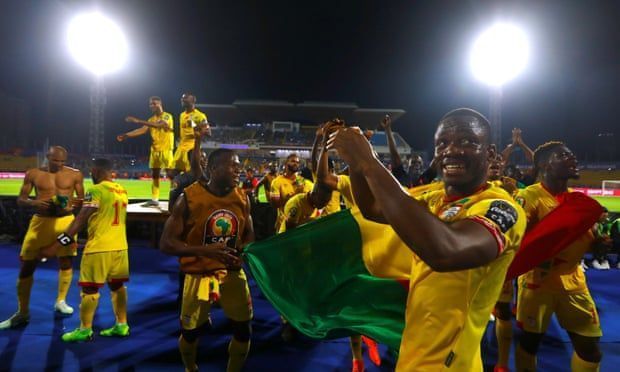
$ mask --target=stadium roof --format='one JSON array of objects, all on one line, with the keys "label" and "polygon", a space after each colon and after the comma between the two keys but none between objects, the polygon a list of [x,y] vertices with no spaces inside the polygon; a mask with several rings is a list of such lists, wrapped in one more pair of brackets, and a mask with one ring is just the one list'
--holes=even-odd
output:
[{"label": "stadium roof", "polygon": [[337,117],[342,119],[349,124],[354,124],[366,129],[375,129],[383,117],[387,114],[391,115],[393,123],[406,113],[401,109],[375,108],[360,108],[354,103],[328,102],[317,102],[309,101],[295,104],[290,102],[269,100],[237,100],[230,104],[216,104],[200,103],[195,106],[207,114],[210,122],[216,125],[242,125],[248,123],[260,123],[276,121],[290,121],[302,124],[318,124]]}]

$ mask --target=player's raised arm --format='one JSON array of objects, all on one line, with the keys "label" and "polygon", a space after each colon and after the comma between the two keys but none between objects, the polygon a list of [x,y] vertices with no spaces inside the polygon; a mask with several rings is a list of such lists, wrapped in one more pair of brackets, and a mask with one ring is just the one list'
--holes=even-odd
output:
[{"label": "player's raised arm", "polygon": [[234,248],[227,247],[225,243],[217,243],[201,245],[189,245],[184,241],[183,236],[185,225],[185,217],[188,212],[184,193],[176,201],[171,215],[167,220],[164,226],[159,245],[162,252],[166,254],[177,256],[205,256],[217,260],[226,264],[233,264],[238,262]]},{"label": "player's raised arm", "polygon": [[163,129],[167,131],[173,131],[173,130],[165,120],[160,120],[156,122],[151,122],[144,120],[138,118],[133,116],[127,116],[125,119],[126,122],[140,125],[152,128]]},{"label": "player's raised arm", "polygon": [[[351,187],[354,199],[362,214],[365,218],[378,223],[387,223],[382,213],[379,205],[369,187],[363,174],[357,169],[349,164],[349,175],[351,183]],[[336,130],[330,131],[329,138],[326,148],[331,149],[335,149],[335,145],[334,141],[336,137],[338,130],[357,130],[361,134],[360,128],[345,128],[341,127]],[[365,146],[371,146],[367,139]]]},{"label": "player's raised arm", "polygon": [[346,128],[337,132],[333,139],[331,146],[337,150],[342,158],[349,164],[354,193],[357,202],[359,191],[355,192],[356,186],[364,185],[362,177],[376,202],[381,206],[381,213],[407,246],[435,271],[441,272],[462,270],[482,266],[496,258],[498,253],[498,242],[493,234],[483,225],[470,219],[458,221],[451,224],[444,223],[428,211],[426,207],[403,190],[398,182],[373,154],[370,144],[356,128]]},{"label": "player's raised arm", "polygon": [[333,132],[333,129],[342,127],[327,123],[325,127],[322,136],[323,134],[322,146],[318,161],[316,173],[317,173],[317,182],[323,183],[327,186],[332,190],[337,190],[338,186],[338,177],[329,171],[327,142],[328,138],[327,133]]},{"label": "player's raised arm", "polygon": [[143,135],[147,133],[149,128],[148,126],[143,126],[139,128],[117,136],[117,141],[121,142],[128,138],[134,138]]}]

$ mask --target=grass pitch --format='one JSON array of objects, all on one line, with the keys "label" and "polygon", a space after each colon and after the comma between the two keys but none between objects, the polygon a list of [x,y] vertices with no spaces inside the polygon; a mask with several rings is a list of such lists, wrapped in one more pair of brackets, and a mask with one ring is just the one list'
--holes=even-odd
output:
[{"label": "grass pitch", "polygon": [[[151,199],[151,180],[135,180],[119,179],[115,181],[124,187],[128,191],[129,199]],[[4,179],[0,181],[0,196],[17,196],[19,192],[22,182],[22,180]],[[596,196],[595,199],[610,211],[613,212],[620,213],[620,197],[606,196]],[[167,181],[160,181],[160,200],[168,200],[170,186],[170,182],[166,180]],[[92,185],[92,180],[89,178],[85,180],[85,189]]]},{"label": "grass pitch", "polygon": [[[151,180],[139,180],[117,179],[116,182],[122,185],[128,192],[129,199],[151,199]],[[0,182],[0,196],[13,196],[17,197],[23,181],[18,179],[2,179]],[[170,182],[166,180],[167,181],[160,181],[160,200],[168,200],[168,198],[170,187]],[[92,180],[88,178],[84,180],[85,191],[92,185]],[[30,194],[34,196],[34,191]]]}]

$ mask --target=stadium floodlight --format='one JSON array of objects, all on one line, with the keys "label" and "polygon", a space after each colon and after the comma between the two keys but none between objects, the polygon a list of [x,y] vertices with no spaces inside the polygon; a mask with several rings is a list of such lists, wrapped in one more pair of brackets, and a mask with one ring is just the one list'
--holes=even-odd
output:
[{"label": "stadium floodlight", "polygon": [[69,25],[67,35],[68,46],[71,53],[78,63],[96,75],[99,76],[118,70],[123,66],[127,58],[128,48],[125,37],[119,26],[98,12],[79,15],[72,19]]},{"label": "stadium floodlight", "polygon": [[470,59],[470,66],[474,76],[478,79],[491,86],[500,86],[513,79],[526,67],[529,56],[529,44],[525,33],[513,24],[505,23],[496,23],[480,35],[476,40],[471,50]]}]

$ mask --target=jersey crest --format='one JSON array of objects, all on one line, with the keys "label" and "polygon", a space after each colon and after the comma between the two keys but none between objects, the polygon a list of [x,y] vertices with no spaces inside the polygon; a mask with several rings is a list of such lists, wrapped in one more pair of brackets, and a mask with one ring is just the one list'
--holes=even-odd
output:
[{"label": "jersey crest", "polygon": [[210,244],[220,242],[224,243],[231,248],[235,248],[239,225],[237,216],[229,210],[224,209],[220,209],[213,212],[206,220],[203,239],[203,244]]}]

